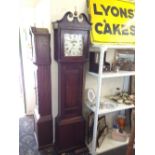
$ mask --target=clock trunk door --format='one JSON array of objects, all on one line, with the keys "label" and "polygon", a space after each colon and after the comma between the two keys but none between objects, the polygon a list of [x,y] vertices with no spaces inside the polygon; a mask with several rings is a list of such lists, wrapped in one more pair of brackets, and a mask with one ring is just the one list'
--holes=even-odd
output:
[{"label": "clock trunk door", "polygon": [[82,92],[83,78],[82,80],[83,74],[83,64],[75,63],[69,64],[71,63],[66,63],[62,65],[60,70],[61,70],[60,74],[61,74],[60,84],[61,90],[61,97],[60,101],[61,105],[61,113],[63,118],[66,117],[77,116],[81,115],[82,107]]}]

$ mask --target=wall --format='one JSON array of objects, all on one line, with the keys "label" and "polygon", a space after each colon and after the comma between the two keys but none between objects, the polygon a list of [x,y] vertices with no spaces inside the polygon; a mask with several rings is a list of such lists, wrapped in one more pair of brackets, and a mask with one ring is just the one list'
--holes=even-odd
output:
[{"label": "wall", "polygon": [[52,10],[51,9],[52,1],[50,0],[40,0],[35,8],[35,23],[37,27],[46,28],[50,29],[48,30],[52,29],[49,27],[51,27],[50,22],[51,24],[51,14]]}]

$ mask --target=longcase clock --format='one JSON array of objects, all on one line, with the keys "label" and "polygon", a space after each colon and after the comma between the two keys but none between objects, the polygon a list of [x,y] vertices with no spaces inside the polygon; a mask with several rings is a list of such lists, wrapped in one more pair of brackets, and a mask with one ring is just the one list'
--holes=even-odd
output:
[{"label": "longcase clock", "polygon": [[55,54],[55,59],[58,63],[58,115],[56,119],[56,143],[55,141],[56,150],[60,153],[73,150],[80,149],[85,147],[85,121],[82,115],[82,104],[83,98],[82,100],[83,93],[84,65],[87,60],[88,62],[88,58],[89,36],[90,24],[85,15],[80,13],[79,17],[75,11],[75,13],[67,12],[62,19],[52,24],[54,28]]},{"label": "longcase clock", "polygon": [[36,96],[36,107],[34,115],[35,120],[34,124],[34,131],[38,145],[38,148],[41,149],[46,147],[50,145],[52,145],[53,141],[52,113],[51,104],[51,76],[50,67],[51,63],[50,54],[50,35],[47,29],[43,28],[30,27],[30,31],[32,44],[32,59],[36,69],[34,71],[35,78],[36,84],[35,88]]}]

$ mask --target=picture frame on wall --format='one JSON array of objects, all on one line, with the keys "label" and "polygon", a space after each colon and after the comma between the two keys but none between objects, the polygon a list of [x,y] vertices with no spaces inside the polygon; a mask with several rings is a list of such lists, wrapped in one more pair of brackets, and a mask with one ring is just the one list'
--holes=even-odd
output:
[{"label": "picture frame on wall", "polygon": [[116,49],[115,56],[115,60],[113,66],[113,71],[114,69],[114,68],[119,67],[119,70],[128,71],[135,71],[135,50],[129,49],[118,49],[117,51]]}]

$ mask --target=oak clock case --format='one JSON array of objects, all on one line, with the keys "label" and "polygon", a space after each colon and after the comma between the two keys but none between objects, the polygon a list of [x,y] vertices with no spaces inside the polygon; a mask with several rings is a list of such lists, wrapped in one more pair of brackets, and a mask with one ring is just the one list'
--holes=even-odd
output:
[{"label": "oak clock case", "polygon": [[51,76],[50,69],[51,62],[50,55],[50,35],[47,29],[43,28],[30,27],[30,32],[32,44],[32,60],[35,67],[34,73],[35,77],[36,84],[35,88],[36,96],[36,107],[34,115],[35,120],[34,124],[34,131],[38,146],[38,149],[42,149],[51,145],[52,145],[53,141],[52,113],[51,112],[51,79],[50,74]]},{"label": "oak clock case", "polygon": [[85,123],[84,119],[82,115],[82,102],[84,71],[84,65],[87,60],[88,62],[88,56],[89,36],[90,24],[87,18],[84,14],[77,15],[76,13],[67,12],[61,20],[53,23],[54,31],[54,53],[55,59],[58,63],[58,115],[56,119],[56,140],[55,144],[57,152],[60,153],[71,150],[78,149],[85,147]]}]

